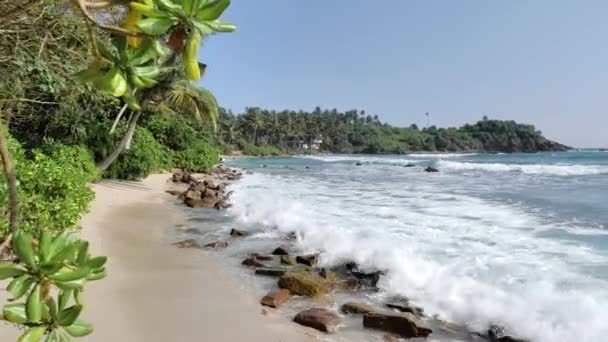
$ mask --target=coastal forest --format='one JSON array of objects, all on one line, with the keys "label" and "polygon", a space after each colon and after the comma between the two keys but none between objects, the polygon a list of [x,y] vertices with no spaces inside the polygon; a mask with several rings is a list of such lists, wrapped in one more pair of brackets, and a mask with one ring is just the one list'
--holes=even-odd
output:
[{"label": "coastal forest", "polygon": [[438,128],[434,126],[420,128],[415,125],[407,127],[397,127],[381,122],[377,115],[369,115],[364,111],[352,110],[340,113],[337,109],[323,110],[318,107],[311,112],[299,111],[278,111],[255,108],[247,108],[244,113],[236,115],[230,111],[220,110],[220,128],[218,139],[221,144],[237,149],[243,149],[246,154],[265,154],[302,153],[320,151],[335,153],[401,154],[412,152],[520,152],[561,151],[569,149],[567,146],[548,140],[532,125],[520,124],[513,121],[491,120],[484,116],[480,121],[472,125],[468,124],[458,128]]}]

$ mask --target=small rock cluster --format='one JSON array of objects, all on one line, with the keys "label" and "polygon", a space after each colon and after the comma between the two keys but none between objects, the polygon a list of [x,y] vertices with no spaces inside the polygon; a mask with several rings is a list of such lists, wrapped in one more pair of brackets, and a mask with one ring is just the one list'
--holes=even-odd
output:
[{"label": "small rock cluster", "polygon": [[177,195],[179,200],[183,201],[186,206],[193,208],[214,208],[218,210],[224,209],[230,206],[228,202],[231,193],[226,191],[226,187],[229,183],[242,177],[242,172],[234,169],[218,166],[209,171],[209,172],[203,176],[208,179],[201,180],[188,173],[178,172],[172,175],[172,179],[174,183],[185,183],[189,185],[186,191],[178,191],[174,190],[166,191],[171,194]]}]

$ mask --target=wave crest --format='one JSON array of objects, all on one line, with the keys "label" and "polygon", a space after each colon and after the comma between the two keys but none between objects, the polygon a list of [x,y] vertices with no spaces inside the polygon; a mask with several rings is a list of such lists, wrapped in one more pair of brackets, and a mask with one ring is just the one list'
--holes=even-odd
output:
[{"label": "wave crest", "polygon": [[519,172],[527,174],[540,174],[560,176],[591,175],[608,174],[608,166],[600,165],[560,165],[538,164],[514,164],[492,163],[459,162],[455,161],[444,161],[442,160],[437,162],[440,168],[462,171],[477,171],[500,172]]}]

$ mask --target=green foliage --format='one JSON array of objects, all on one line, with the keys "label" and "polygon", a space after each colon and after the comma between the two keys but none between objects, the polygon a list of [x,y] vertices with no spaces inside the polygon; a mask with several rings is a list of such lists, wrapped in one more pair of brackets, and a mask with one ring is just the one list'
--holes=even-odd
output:
[{"label": "green foliage", "polygon": [[1,314],[6,321],[25,326],[25,330],[18,341],[39,341],[46,335],[46,341],[71,341],[71,337],[83,337],[93,332],[93,326],[89,323],[78,319],[84,307],[82,292],[88,282],[103,279],[106,275],[104,266],[107,259],[103,257],[92,257],[88,251],[89,243],[82,240],[74,239],[65,233],[54,236],[47,229],[36,235],[39,241],[34,242],[34,236],[19,230],[12,239],[12,246],[19,262],[0,262],[0,281],[10,279],[7,290],[11,296],[11,303],[4,306]]},{"label": "green foliage", "polygon": [[[135,131],[131,147],[122,153],[114,163],[104,172],[103,176],[107,178],[133,180],[138,180],[144,178],[150,174],[167,168],[172,163],[170,154],[167,148],[160,144],[154,137],[151,132],[144,128],[138,127]],[[117,137],[120,137],[124,133],[125,127],[117,131]]]},{"label": "green foliage", "polygon": [[218,149],[208,142],[203,140],[201,140],[194,143],[185,150],[176,152],[174,156],[174,166],[180,169],[191,172],[202,172],[207,171],[217,163],[219,159],[219,153]]},{"label": "green foliage", "polygon": [[[9,138],[9,145],[10,153],[14,160],[18,183],[18,193],[21,210],[20,229],[31,232],[37,232],[41,229],[57,232],[73,228],[88,208],[94,196],[93,191],[88,187],[88,183],[100,177],[91,155],[85,148],[77,146],[67,146],[55,143],[50,143],[30,152],[32,158],[26,158],[25,151],[16,140]],[[4,177],[2,174],[0,189],[0,207],[7,208],[8,196]],[[0,237],[4,237],[7,233],[8,225],[5,215],[0,215]]]},{"label": "green foliage", "polygon": [[265,145],[257,146],[252,144],[248,144],[242,149],[242,153],[246,155],[253,156],[278,156],[282,154],[281,150],[274,146],[270,145]]},{"label": "green foliage", "polygon": [[167,113],[158,113],[151,116],[143,125],[147,129],[151,132],[155,139],[161,144],[166,146],[172,150],[179,151],[187,149],[198,139],[200,139],[200,133],[195,129],[190,121],[173,114]]},{"label": "green foliage", "polygon": [[363,111],[355,111],[339,112],[335,110],[322,110],[317,107],[313,112],[297,111],[270,111],[257,108],[247,108],[244,114],[236,115],[224,110],[220,110],[219,137],[224,145],[241,147],[246,155],[270,155],[280,153],[268,150],[260,151],[255,147],[270,145],[287,152],[296,153],[307,153],[321,150],[336,153],[390,153],[397,154],[421,151],[456,151],[522,152],[563,150],[569,147],[548,140],[532,126],[519,124],[512,121],[483,120],[474,125],[466,125],[460,128],[437,128],[433,126],[420,130],[415,124],[408,127],[396,127],[380,122],[377,116],[368,115]]}]

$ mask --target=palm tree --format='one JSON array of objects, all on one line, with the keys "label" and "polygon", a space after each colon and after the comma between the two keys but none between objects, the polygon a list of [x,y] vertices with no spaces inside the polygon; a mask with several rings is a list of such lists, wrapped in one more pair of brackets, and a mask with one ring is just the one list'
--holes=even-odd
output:
[{"label": "palm tree", "polygon": [[206,122],[215,130],[217,130],[217,124],[219,116],[219,107],[216,98],[210,91],[191,82],[183,80],[179,80],[171,84],[166,99],[163,103],[173,111],[179,113],[190,115],[200,122]]}]

